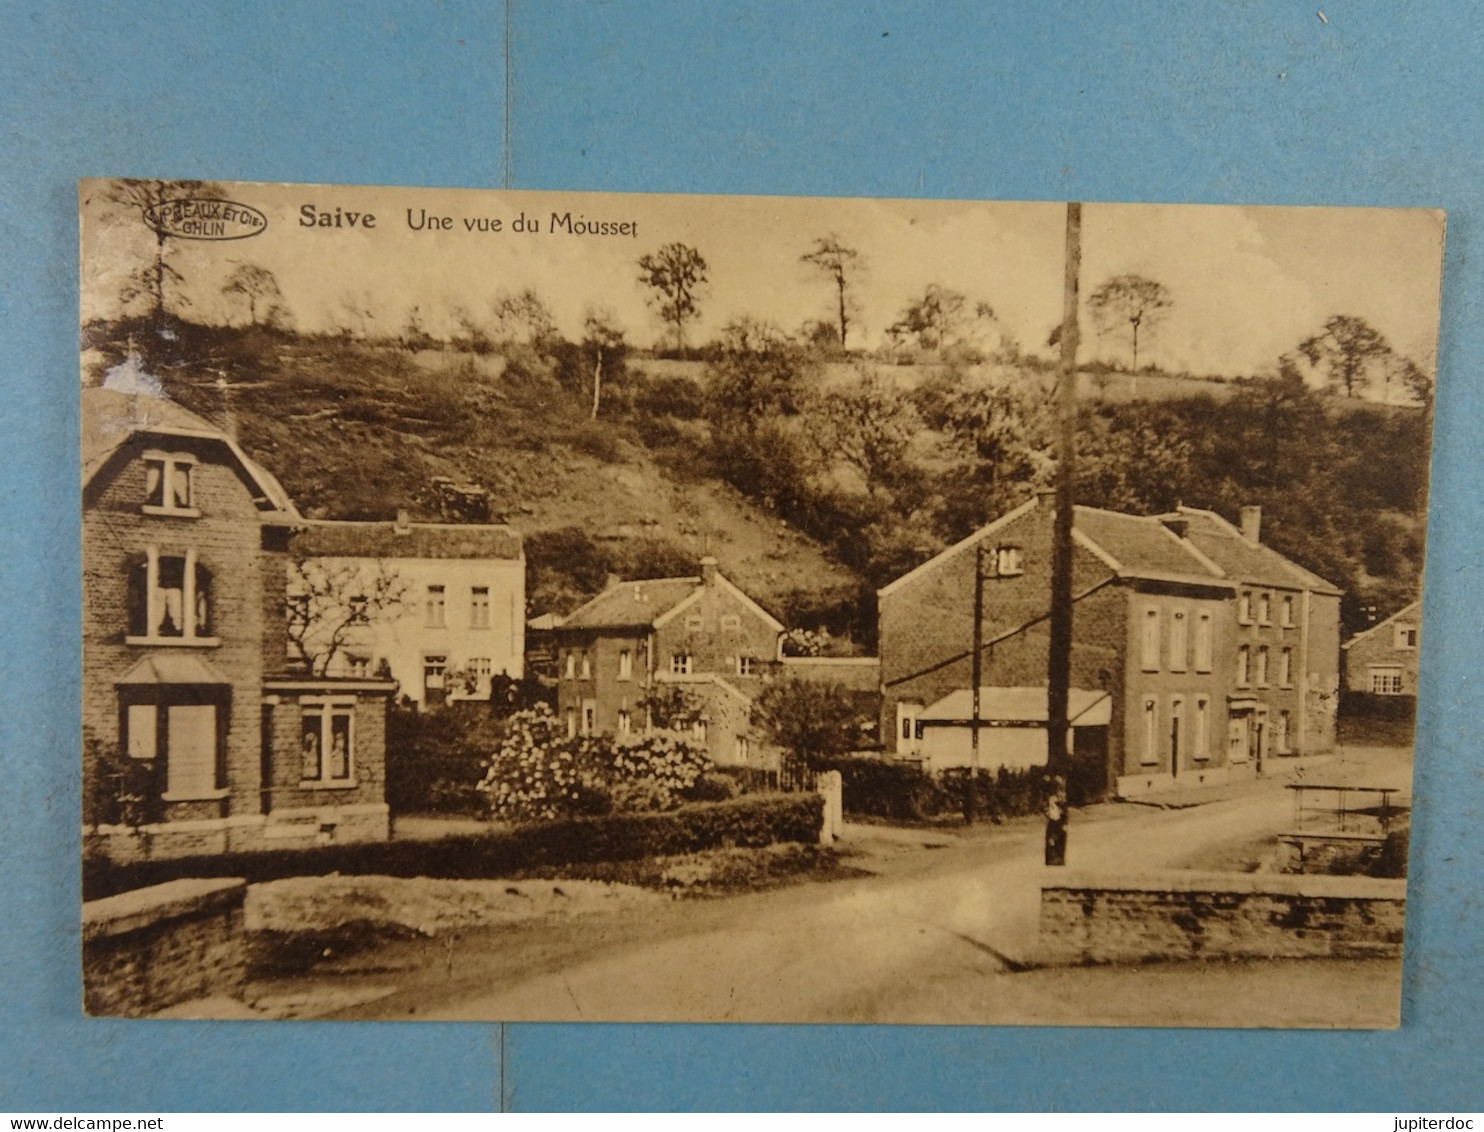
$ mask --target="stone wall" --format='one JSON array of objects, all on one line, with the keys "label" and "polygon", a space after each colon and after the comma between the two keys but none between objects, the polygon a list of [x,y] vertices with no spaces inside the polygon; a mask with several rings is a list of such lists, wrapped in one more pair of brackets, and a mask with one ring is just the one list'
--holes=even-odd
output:
[{"label": "stone wall", "polygon": [[239,990],[247,974],[243,919],[246,881],[238,879],[191,879],[173,881],[83,904],[83,951],[84,1005],[88,1014],[103,1016],[145,1016],[182,1001],[213,994],[232,994]]},{"label": "stone wall", "polygon": [[1049,964],[1123,963],[1208,958],[1401,957],[1405,903],[1405,881],[1357,877],[1195,873],[1165,870],[1130,879],[1075,873],[1046,877],[1041,888],[1040,959]]}]

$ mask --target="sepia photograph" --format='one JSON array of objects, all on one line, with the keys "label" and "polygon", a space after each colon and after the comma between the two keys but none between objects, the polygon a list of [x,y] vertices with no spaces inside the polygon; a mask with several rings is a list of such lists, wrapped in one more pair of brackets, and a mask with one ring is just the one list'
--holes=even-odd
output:
[{"label": "sepia photograph", "polygon": [[1415,718],[1445,217],[1424,209],[696,196],[99,179],[80,183],[83,1007],[89,1015],[184,1019],[850,1023],[1378,1029],[1400,1026]]}]

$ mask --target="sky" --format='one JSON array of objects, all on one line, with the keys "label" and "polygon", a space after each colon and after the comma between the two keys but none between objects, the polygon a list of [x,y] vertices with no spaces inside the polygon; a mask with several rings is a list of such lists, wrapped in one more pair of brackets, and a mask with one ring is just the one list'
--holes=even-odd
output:
[{"label": "sky", "polygon": [[[375,311],[377,332],[396,332],[414,304],[431,333],[449,333],[457,306],[481,318],[498,296],[532,287],[550,307],[562,332],[577,337],[587,308],[605,308],[635,344],[651,345],[665,332],[639,279],[638,258],[676,240],[699,249],[710,267],[689,342],[707,342],[726,323],[745,314],[796,332],[806,320],[834,318],[834,284],[800,259],[820,236],[832,235],[861,254],[849,280],[855,312],[850,345],[876,347],[905,306],[934,282],[992,306],[1001,328],[1026,350],[1051,355],[1043,343],[1061,319],[1065,206],[1061,203],[680,196],[217,183],[218,196],[257,208],[268,220],[257,236],[230,240],[170,239],[167,244],[193,319],[245,319],[245,307],[221,295],[221,286],[238,264],[250,263],[272,271],[300,330],[333,329],[347,300]],[[1162,282],[1173,302],[1161,324],[1140,334],[1140,359],[1173,370],[1233,376],[1271,372],[1277,359],[1337,314],[1359,315],[1430,371],[1435,360],[1444,226],[1442,213],[1420,210],[1087,203],[1083,211],[1081,295],[1114,275],[1134,273]],[[108,202],[105,182],[82,183],[82,319],[116,316],[125,279],[155,255],[156,239],[139,214]],[[1128,334],[1099,335],[1084,309],[1082,359],[1128,360]],[[552,213],[634,226],[637,234],[582,236],[549,230]],[[316,216],[340,211],[341,226],[306,225],[306,206]],[[347,226],[349,213],[375,215],[374,227]],[[499,232],[478,231],[480,219],[501,221]],[[540,231],[512,230],[522,215]],[[426,221],[448,217],[446,230]]]}]

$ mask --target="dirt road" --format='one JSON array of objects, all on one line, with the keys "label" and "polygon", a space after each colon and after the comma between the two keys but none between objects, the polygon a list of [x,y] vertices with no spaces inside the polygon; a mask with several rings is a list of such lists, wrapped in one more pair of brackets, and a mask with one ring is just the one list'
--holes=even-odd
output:
[{"label": "dirt road", "polygon": [[[1136,968],[1020,971],[1018,961],[1033,954],[1042,872],[1039,822],[950,834],[859,826],[849,828],[844,848],[873,875],[713,901],[679,902],[651,911],[619,913],[605,919],[472,934],[451,945],[405,945],[395,993],[339,1016],[525,1021],[605,1020],[660,1021],[1043,1023],[1344,1026],[1394,1024],[1399,995],[1400,963],[1314,961],[1189,964]],[[1075,815],[1067,864],[1115,873],[1203,864],[1230,847],[1261,842],[1289,823],[1292,801],[1280,780],[1248,785],[1235,797],[1179,810],[1106,804]],[[1373,751],[1309,778],[1405,778],[1401,754]],[[417,946],[433,947],[447,962],[416,961]]]}]

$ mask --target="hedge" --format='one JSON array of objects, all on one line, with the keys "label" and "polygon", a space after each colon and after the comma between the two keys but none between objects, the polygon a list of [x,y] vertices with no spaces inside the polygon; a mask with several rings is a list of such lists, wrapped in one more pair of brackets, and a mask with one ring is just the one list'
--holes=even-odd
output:
[{"label": "hedge", "polygon": [[[901,821],[922,821],[965,813],[970,773],[967,768],[953,768],[934,776],[911,764],[872,758],[844,758],[815,761],[816,770],[839,770],[842,776],[843,810],[848,815],[866,815]],[[979,816],[995,819],[1040,813],[1044,800],[1043,786],[1044,772],[1039,768],[1017,770],[1002,767],[995,771],[980,769],[977,780]]]},{"label": "hedge", "polygon": [[669,812],[629,813],[528,824],[508,830],[424,840],[392,840],[208,855],[115,864],[98,858],[83,862],[83,899],[92,899],[185,877],[241,877],[255,883],[296,876],[330,874],[469,879],[497,878],[536,867],[624,860],[729,847],[758,848],[780,842],[816,843],[823,823],[823,799],[812,794],[754,795],[716,803],[688,805]]}]

